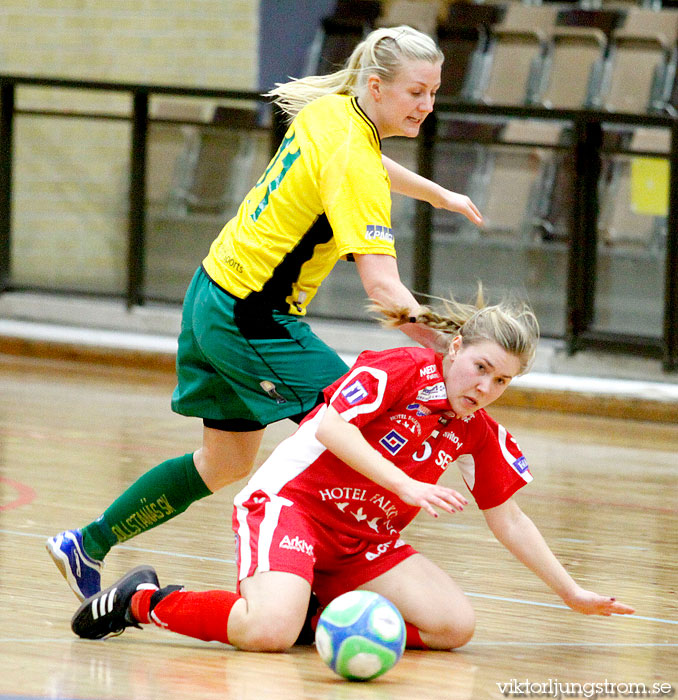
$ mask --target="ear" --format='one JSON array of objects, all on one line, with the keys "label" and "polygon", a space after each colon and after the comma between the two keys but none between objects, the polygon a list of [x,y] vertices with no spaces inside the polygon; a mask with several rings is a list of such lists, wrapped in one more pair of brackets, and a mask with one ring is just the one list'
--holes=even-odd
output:
[{"label": "ear", "polygon": [[367,80],[367,88],[373,100],[377,102],[381,100],[382,95],[381,90],[381,80],[379,76],[375,74],[371,74]]},{"label": "ear", "polygon": [[450,359],[454,360],[462,344],[462,335],[456,335],[452,340],[449,345],[448,354]]}]

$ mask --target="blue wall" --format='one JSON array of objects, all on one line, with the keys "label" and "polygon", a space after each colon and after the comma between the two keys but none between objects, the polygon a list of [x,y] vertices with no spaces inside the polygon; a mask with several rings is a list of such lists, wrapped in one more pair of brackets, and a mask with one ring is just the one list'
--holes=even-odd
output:
[{"label": "blue wall", "polygon": [[302,77],[307,54],[322,18],[332,13],[336,0],[260,0],[259,71],[259,90],[264,91],[273,88],[276,82],[284,82],[291,77]]}]

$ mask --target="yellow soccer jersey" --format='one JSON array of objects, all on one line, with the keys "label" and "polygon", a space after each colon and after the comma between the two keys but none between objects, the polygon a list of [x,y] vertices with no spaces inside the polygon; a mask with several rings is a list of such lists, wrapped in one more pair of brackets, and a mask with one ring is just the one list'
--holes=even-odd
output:
[{"label": "yellow soccer jersey", "polygon": [[391,219],[390,181],[381,159],[380,140],[375,126],[362,110],[353,96],[329,95],[316,100],[300,111],[290,126],[276,154],[260,179],[247,195],[234,218],[225,225],[203,262],[203,267],[212,280],[231,294],[242,299],[256,295],[261,305],[298,315],[305,315],[307,306],[338,260],[351,254],[384,254],[395,256]]}]

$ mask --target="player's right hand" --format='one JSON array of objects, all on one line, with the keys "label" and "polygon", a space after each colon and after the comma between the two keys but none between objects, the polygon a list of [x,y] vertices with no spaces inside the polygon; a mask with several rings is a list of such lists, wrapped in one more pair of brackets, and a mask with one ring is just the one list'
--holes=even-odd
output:
[{"label": "player's right hand", "polygon": [[398,495],[405,503],[422,508],[433,517],[438,517],[437,507],[449,513],[461,511],[468,502],[464,496],[453,489],[447,487],[415,480],[410,478],[399,490]]}]

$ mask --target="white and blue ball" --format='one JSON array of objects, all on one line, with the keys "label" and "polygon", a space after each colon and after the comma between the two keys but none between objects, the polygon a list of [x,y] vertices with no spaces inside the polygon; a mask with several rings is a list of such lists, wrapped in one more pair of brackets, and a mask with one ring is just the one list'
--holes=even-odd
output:
[{"label": "white and blue ball", "polygon": [[406,632],[404,620],[395,606],[383,596],[369,591],[352,591],[335,598],[323,611],[318,622],[315,637],[317,651],[325,663],[337,674],[349,680],[364,681],[374,679],[392,668],[401,659],[406,643]]}]

